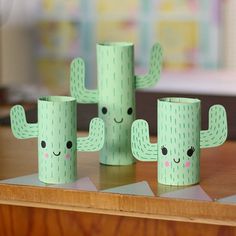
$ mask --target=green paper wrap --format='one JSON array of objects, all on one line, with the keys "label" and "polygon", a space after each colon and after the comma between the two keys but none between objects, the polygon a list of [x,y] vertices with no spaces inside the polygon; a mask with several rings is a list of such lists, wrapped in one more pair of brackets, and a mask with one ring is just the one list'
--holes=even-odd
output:
[{"label": "green paper wrap", "polygon": [[196,99],[180,98],[169,98],[158,100],[158,182],[163,184],[172,185],[189,185],[199,183],[200,163],[199,159],[200,155],[200,131],[201,117],[200,100]]},{"label": "green paper wrap", "polygon": [[130,144],[131,136],[130,129],[135,117],[135,110],[134,67],[134,59],[133,44],[98,44],[97,47],[98,75],[98,85],[99,91],[103,91],[99,95],[98,105],[99,113],[99,117],[103,119],[105,123],[105,133],[106,135],[104,147],[100,152],[100,162],[104,164],[113,165],[125,165],[132,164],[135,160],[133,157],[131,150],[131,142]]},{"label": "green paper wrap", "polygon": [[201,105],[200,100],[188,98],[164,98],[159,100],[158,101],[158,144],[150,143],[149,138],[148,125],[146,121],[142,120],[135,121],[132,126],[132,135],[131,140],[133,153],[136,158],[142,161],[158,161],[158,182],[162,184],[180,186],[196,184],[200,181],[200,148],[212,147],[221,145],[227,139],[227,122],[226,113],[224,107],[220,105],[215,105],[210,108],[209,115],[209,126],[208,130],[200,131],[201,117]]},{"label": "green paper wrap", "polygon": [[46,97],[38,100],[38,124],[39,128],[38,143],[38,158],[39,178],[42,182],[51,183],[66,183],[75,181],[77,176],[77,160],[76,156],[77,152],[77,138],[76,131],[77,133],[76,124],[77,119],[76,108],[76,102],[74,98],[60,97]]},{"label": "green paper wrap", "polygon": [[98,103],[98,109],[99,117],[103,119],[105,123],[105,142],[104,146],[100,152],[100,163],[108,165],[128,165],[134,163],[135,161],[131,151],[131,125],[135,118],[136,109],[135,102],[135,90],[138,88],[144,88],[152,86],[159,80],[162,61],[162,48],[158,43],[153,46],[151,53],[150,65],[148,73],[144,75],[134,75],[134,46],[132,43],[116,42],[112,43],[105,43],[97,44],[98,90],[89,90],[85,88],[85,71],[83,59],[79,58],[75,59],[71,64],[71,83],[70,87],[71,95],[76,98],[77,102],[82,103]]},{"label": "green paper wrap", "polygon": [[17,138],[22,139],[38,137],[38,162],[39,178],[42,182],[54,184],[59,184],[72,182],[76,180],[77,174],[77,164],[76,151],[96,151],[101,149],[104,143],[104,123],[100,118],[95,118],[90,122],[89,135],[88,137],[77,138],[77,129],[76,124],[77,120],[76,101],[73,97],[55,96],[50,96],[48,97],[43,97],[38,100],[38,124],[31,124],[27,123],[23,106],[17,105],[11,109],[11,126],[13,134]]}]

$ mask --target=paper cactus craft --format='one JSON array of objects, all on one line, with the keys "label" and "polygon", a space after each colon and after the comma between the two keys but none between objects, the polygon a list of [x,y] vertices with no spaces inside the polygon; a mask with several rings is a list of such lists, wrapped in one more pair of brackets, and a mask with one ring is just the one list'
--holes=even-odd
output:
[{"label": "paper cactus craft", "polygon": [[167,98],[158,100],[158,143],[149,143],[149,130],[147,122],[143,120],[136,120],[132,126],[132,150],[133,154],[138,160],[145,161],[158,161],[158,182],[162,184],[171,185],[189,185],[198,183],[200,180],[200,148],[207,148],[221,145],[227,139],[227,122],[226,113],[224,107],[220,105],[215,105],[210,108],[209,113],[209,125],[208,130],[200,130],[201,119],[200,104],[200,100],[196,99],[178,98]]},{"label": "paper cactus craft", "polygon": [[133,157],[131,150],[131,125],[135,118],[136,107],[135,106],[135,90],[138,88],[146,88],[152,86],[159,80],[162,61],[162,49],[159,44],[155,44],[152,49],[151,54],[149,72],[145,75],[134,75],[134,48],[133,44],[127,43],[105,43],[97,45],[98,89],[96,90],[89,90],[85,88],[85,66],[83,61],[80,57],[72,61],[71,68],[71,76],[70,87],[71,95],[76,98],[78,103],[98,103],[99,117],[103,119],[105,123],[105,142],[104,146],[100,152],[100,162],[109,165],[127,165],[132,164],[135,160]]},{"label": "paper cactus craft", "polygon": [[12,131],[15,137],[20,139],[24,139],[38,137],[38,158],[39,178],[42,182],[55,184],[73,182],[77,176],[77,159],[76,157],[77,151],[96,151],[102,148],[104,141],[104,123],[100,118],[95,118],[91,121],[90,126],[89,136],[85,137],[77,138],[77,130],[76,126],[77,122],[76,103],[75,99],[71,97],[65,97],[54,96],[50,97],[45,97],[38,100],[38,123],[33,124],[27,123],[24,108],[19,105],[14,106],[11,110],[10,114]]}]

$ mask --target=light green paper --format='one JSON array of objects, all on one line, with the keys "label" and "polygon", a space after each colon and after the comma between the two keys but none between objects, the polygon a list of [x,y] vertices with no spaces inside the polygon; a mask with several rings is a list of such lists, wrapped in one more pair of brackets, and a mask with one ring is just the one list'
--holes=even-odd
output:
[{"label": "light green paper", "polygon": [[71,95],[76,98],[78,103],[98,103],[99,117],[103,119],[105,123],[105,142],[104,146],[100,152],[100,162],[109,165],[128,165],[135,162],[131,150],[131,125],[135,118],[136,109],[135,102],[135,92],[136,88],[144,88],[152,86],[159,80],[162,61],[162,49],[159,44],[155,44],[152,49],[150,63],[149,71],[146,75],[138,76],[134,75],[134,45],[130,43],[105,43],[101,44],[97,44],[98,90],[89,90],[85,88],[85,69],[83,60],[80,58],[75,59],[71,64],[71,76],[70,87]]},{"label": "light green paper", "polygon": [[54,96],[50,97],[43,97],[38,100],[38,124],[27,124],[25,117],[25,113],[23,107],[19,105],[14,106],[11,110],[11,125],[14,137],[23,139],[27,138],[38,137],[38,158],[39,180],[45,183],[60,184],[72,182],[77,179],[77,164],[76,151],[96,151],[102,148],[104,141],[104,125],[102,119],[94,118],[91,122],[89,136],[85,138],[77,138],[77,131],[76,124],[77,120],[76,105],[76,101],[73,97]]},{"label": "light green paper", "polygon": [[142,161],[151,161],[158,160],[158,182],[162,184],[179,186],[197,184],[200,180],[200,148],[218,146],[224,143],[227,137],[227,122],[226,113],[224,107],[220,105],[215,105],[210,108],[209,113],[209,129],[205,131],[200,131],[201,117],[201,107],[200,100],[196,99],[180,98],[165,98],[158,100],[158,144],[151,144],[149,140],[148,129],[148,125],[146,121],[142,120],[135,121],[132,126],[132,140],[131,138],[133,156]]}]

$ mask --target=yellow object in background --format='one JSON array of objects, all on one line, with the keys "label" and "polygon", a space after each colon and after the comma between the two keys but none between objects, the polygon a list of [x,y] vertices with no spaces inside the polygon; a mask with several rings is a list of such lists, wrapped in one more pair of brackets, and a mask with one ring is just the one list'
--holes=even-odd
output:
[{"label": "yellow object in background", "polygon": [[183,12],[187,13],[191,12],[195,12],[200,9],[199,8],[200,1],[198,0],[159,0],[157,4],[157,10],[161,12],[169,13],[176,12]]},{"label": "yellow object in background", "polygon": [[157,36],[156,36],[159,40],[164,50],[164,58],[166,68],[170,69],[181,68],[188,68],[193,67],[196,60],[198,56],[199,46],[199,33],[198,24],[193,21],[160,21],[156,26],[156,30]]},{"label": "yellow object in background", "polygon": [[139,1],[135,0],[128,0],[130,1],[124,0],[115,1],[107,0],[99,0],[97,1],[96,2],[96,7],[98,11],[99,14],[107,14],[111,15],[122,14],[128,14],[137,13],[138,9],[138,5]]},{"label": "yellow object in background", "polygon": [[53,10],[55,2],[54,4],[54,2],[56,1],[52,0],[43,0],[42,6],[43,6],[44,11],[49,12]]},{"label": "yellow object in background", "polygon": [[67,94],[69,90],[69,84],[68,80],[69,76],[70,60],[64,60],[66,59],[61,60],[57,59],[42,59],[38,60],[38,66],[39,76],[41,83],[51,91],[49,92],[60,94]]},{"label": "yellow object in background", "polygon": [[69,17],[78,15],[79,11],[80,0],[42,0],[42,6],[41,4],[42,10],[42,12],[47,15],[54,14],[59,18],[61,17],[57,15],[59,13],[60,11],[61,15],[68,15]]},{"label": "yellow object in background", "polygon": [[39,23],[38,32],[39,37],[38,38],[39,42],[40,50],[43,54],[46,51],[50,53],[50,54],[63,55],[70,55],[77,51],[78,51],[79,40],[79,36],[78,27],[77,23],[65,21],[57,22],[48,22],[44,21]]},{"label": "yellow object in background", "polygon": [[123,20],[121,21],[101,21],[97,22],[96,31],[96,37],[99,42],[106,41],[128,41],[133,43],[136,44],[138,43],[138,28],[136,22],[135,22],[131,20]]}]

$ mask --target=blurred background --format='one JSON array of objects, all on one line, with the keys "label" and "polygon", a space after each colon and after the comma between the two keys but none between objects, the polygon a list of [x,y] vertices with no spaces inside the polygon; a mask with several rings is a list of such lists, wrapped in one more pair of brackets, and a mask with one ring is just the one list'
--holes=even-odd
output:
[{"label": "blurred background", "polygon": [[96,43],[103,41],[129,41],[135,43],[135,51],[136,73],[146,73],[151,46],[158,40],[164,48],[164,65],[161,80],[154,88],[143,91],[164,94],[187,94],[191,96],[203,95],[224,96],[232,98],[236,95],[236,0],[136,0],[121,0],[117,1],[101,0],[0,0],[0,101],[5,103],[34,102],[39,96],[47,94],[56,94],[60,95],[69,93],[69,65],[73,58],[82,57],[86,63],[86,82],[88,88],[95,88],[97,79],[96,74]]},{"label": "blurred background", "polygon": [[[198,70],[197,78],[202,76],[206,79],[215,79],[205,77],[204,70],[213,72],[236,69],[236,26],[236,4],[234,0],[155,0],[151,1],[141,0],[122,0],[118,1],[102,0],[23,0],[19,1],[13,0],[1,0],[1,23],[0,27],[1,49],[0,54],[1,62],[0,85],[9,86],[13,89],[20,90],[29,96],[27,89],[33,93],[33,97],[39,95],[36,93],[68,93],[69,81],[69,66],[72,59],[79,56],[85,60],[87,68],[86,73],[88,87],[96,87],[96,42],[107,41],[129,41],[135,43],[135,52],[137,72],[146,71],[151,45],[158,40],[164,48],[164,77],[191,77],[183,79],[191,80],[193,75],[192,70]],[[220,78],[223,74],[211,73],[207,76]],[[165,88],[164,78],[160,88]],[[169,89],[174,89],[172,84]],[[202,90],[200,84],[198,89]]]}]

